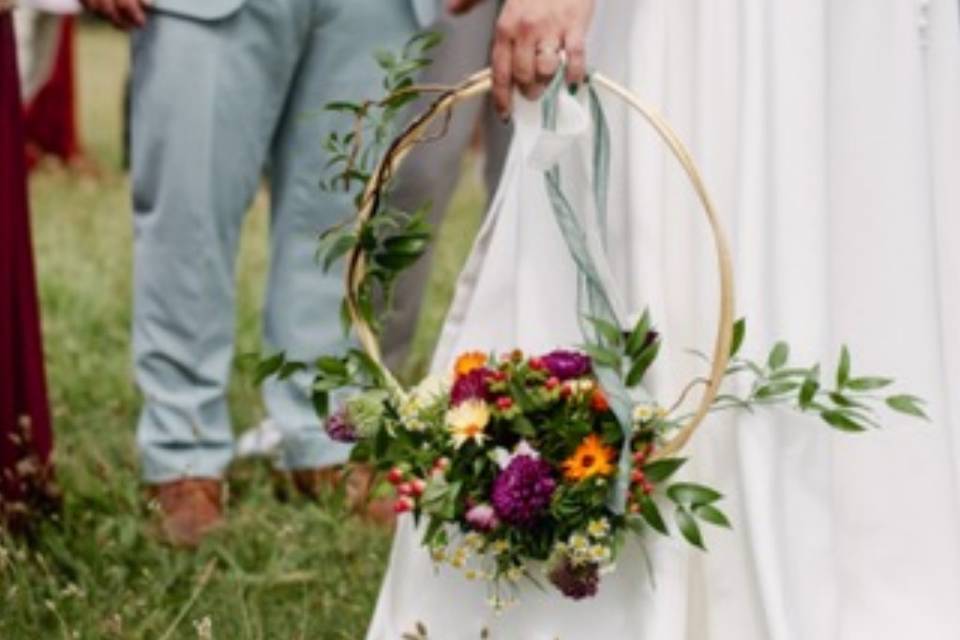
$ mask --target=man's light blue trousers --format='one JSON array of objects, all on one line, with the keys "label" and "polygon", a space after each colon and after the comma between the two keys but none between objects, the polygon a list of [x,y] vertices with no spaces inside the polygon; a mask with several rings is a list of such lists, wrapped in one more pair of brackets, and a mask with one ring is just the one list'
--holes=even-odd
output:
[{"label": "man's light blue trousers", "polygon": [[[351,196],[320,191],[318,184],[328,159],[320,144],[328,131],[350,127],[350,116],[323,111],[327,102],[376,97],[382,92],[382,74],[371,56],[376,49],[397,49],[418,29],[413,9],[407,0],[247,0],[236,12],[218,20],[200,20],[157,11],[133,40],[131,147],[135,239],[133,345],[136,379],[145,399],[136,434],[147,482],[161,482],[186,476],[220,477],[233,454],[233,438],[226,398],[234,346],[235,261],[242,222],[266,172],[271,190],[270,262],[263,319],[264,353],[285,350],[290,358],[308,360],[344,347],[338,316],[343,283],[337,273],[324,274],[315,261],[318,233],[351,213]],[[309,371],[286,382],[269,381],[263,390],[266,410],[284,434],[280,466],[290,469],[318,467],[343,461],[349,450],[328,440],[309,403]]]}]

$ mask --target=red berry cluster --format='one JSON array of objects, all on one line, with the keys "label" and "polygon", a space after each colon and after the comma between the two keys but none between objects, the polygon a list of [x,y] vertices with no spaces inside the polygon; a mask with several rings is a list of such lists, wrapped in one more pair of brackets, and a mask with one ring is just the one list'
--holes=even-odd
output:
[{"label": "red berry cluster", "polygon": [[[503,357],[504,361],[500,366],[501,368],[491,372],[490,379],[493,384],[492,390],[496,393],[507,393],[505,383],[509,380],[510,374],[506,369],[508,368],[508,359],[513,358],[512,354],[505,354]],[[495,398],[493,402],[496,408],[502,412],[506,412],[513,408],[515,403],[509,395],[503,395]]]},{"label": "red berry cluster", "polygon": [[[417,477],[400,467],[395,466],[389,470],[386,477],[389,483],[393,485],[396,496],[392,509],[398,514],[408,512],[414,509],[416,502],[423,494],[426,488],[426,482],[423,478]],[[440,457],[435,463],[431,473],[443,473],[449,464],[449,460]]]},{"label": "red berry cluster", "polygon": [[[638,489],[645,495],[650,495],[654,490],[654,486],[646,477],[643,471],[643,467],[651,454],[653,450],[653,445],[649,443],[640,450],[634,453],[633,457],[634,467],[631,476],[631,486]],[[634,499],[632,494],[629,503],[629,508],[631,512],[635,513],[639,510],[639,506]]]}]

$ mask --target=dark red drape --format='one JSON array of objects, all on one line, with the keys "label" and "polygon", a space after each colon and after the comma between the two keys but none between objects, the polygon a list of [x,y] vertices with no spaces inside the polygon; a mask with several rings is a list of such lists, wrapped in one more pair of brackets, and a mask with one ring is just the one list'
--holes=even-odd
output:
[{"label": "dark red drape", "polygon": [[28,162],[31,166],[44,155],[52,155],[68,163],[81,155],[76,115],[74,57],[74,19],[71,15],[60,18],[60,29],[54,61],[50,76],[30,102],[25,106],[25,133],[28,144]]},{"label": "dark red drape", "polygon": [[20,520],[30,503],[49,496],[51,475],[48,465],[52,444],[52,434],[45,382],[39,315],[29,222],[25,170],[23,124],[11,15],[0,11],[0,519]]}]

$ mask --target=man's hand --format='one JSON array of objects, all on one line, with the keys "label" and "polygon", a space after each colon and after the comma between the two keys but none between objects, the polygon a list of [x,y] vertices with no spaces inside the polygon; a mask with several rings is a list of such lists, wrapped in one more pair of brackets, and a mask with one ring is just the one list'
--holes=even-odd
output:
[{"label": "man's hand", "polygon": [[[511,89],[515,84],[527,97],[536,98],[560,66],[561,50],[566,56],[566,82],[580,83],[585,77],[585,37],[594,8],[594,0],[507,0],[497,22],[492,55],[494,105],[504,119],[511,110]],[[477,0],[454,0],[450,6],[472,6]]]},{"label": "man's hand", "polygon": [[88,10],[108,19],[117,27],[121,29],[141,28],[146,24],[147,8],[150,4],[149,0],[81,0],[81,4]]}]

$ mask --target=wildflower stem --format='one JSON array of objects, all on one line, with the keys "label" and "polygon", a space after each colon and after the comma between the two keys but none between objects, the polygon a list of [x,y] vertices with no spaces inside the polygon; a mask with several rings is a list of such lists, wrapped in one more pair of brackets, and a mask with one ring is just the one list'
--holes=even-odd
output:
[{"label": "wildflower stem", "polygon": [[196,586],[191,596],[178,613],[165,632],[160,636],[159,640],[168,640],[173,634],[180,623],[195,603],[209,582],[212,576],[216,566],[216,559],[211,559],[206,565],[201,573]]}]

